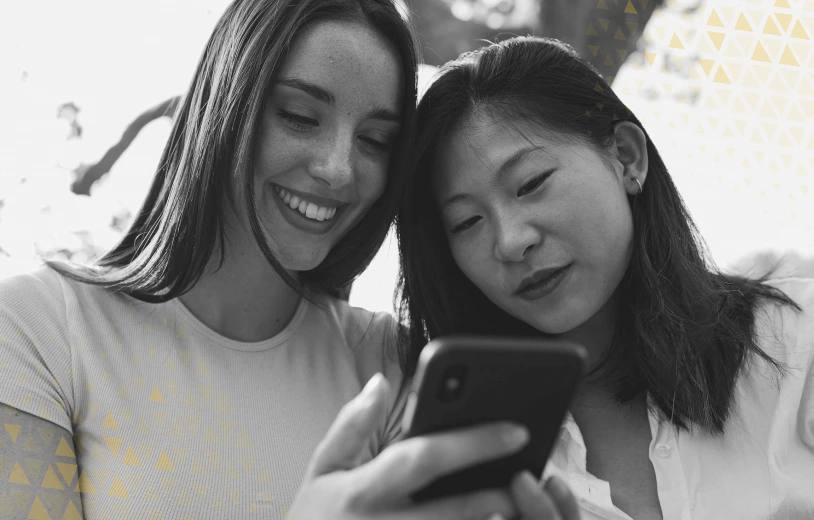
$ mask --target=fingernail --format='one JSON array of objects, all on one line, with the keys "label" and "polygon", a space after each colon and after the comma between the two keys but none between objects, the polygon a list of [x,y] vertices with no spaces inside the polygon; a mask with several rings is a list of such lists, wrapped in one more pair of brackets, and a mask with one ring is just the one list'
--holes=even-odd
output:
[{"label": "fingernail", "polygon": [[488,520],[506,520],[505,518],[502,514],[498,513],[494,513],[490,516],[489,516]]},{"label": "fingernail", "polygon": [[532,475],[529,471],[523,471],[520,476],[520,478],[523,482],[523,485],[527,487],[529,490],[537,492],[541,488],[538,482]]},{"label": "fingernail", "polygon": [[523,445],[528,441],[529,437],[528,431],[524,426],[512,425],[505,428],[502,433],[502,438],[507,445],[514,447]]},{"label": "fingernail", "polygon": [[570,489],[562,478],[555,476],[551,476],[547,483],[548,490],[562,498],[567,497],[570,493]]},{"label": "fingernail", "polygon": [[360,396],[366,399],[369,399],[371,395],[375,394],[375,390],[379,387],[384,377],[381,373],[377,373],[372,376],[361,391]]}]

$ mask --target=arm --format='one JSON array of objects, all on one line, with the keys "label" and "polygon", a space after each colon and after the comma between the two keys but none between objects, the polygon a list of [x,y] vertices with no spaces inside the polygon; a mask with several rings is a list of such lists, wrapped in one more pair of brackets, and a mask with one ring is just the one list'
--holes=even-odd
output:
[{"label": "arm", "polygon": [[3,518],[19,519],[36,518],[53,518],[83,520],[80,492],[80,474],[78,470],[72,434],[63,428],[43,419],[6,405],[0,405],[0,422],[4,426],[0,433],[0,510],[4,514]]}]

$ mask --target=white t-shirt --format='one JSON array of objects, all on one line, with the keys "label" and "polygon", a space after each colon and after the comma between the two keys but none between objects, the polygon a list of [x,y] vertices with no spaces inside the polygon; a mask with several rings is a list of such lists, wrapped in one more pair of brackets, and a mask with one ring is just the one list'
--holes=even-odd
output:
[{"label": "white t-shirt", "polygon": [[219,335],[197,320],[177,299],[161,304],[149,304],[96,287],[68,280],[47,267],[0,282],[0,401],[63,427],[74,435],[79,471],[65,485],[81,489],[85,518],[173,518],[218,519],[283,518],[295,495],[313,451],[344,404],[354,397],[373,374],[382,371],[394,388],[390,415],[365,455],[369,460],[398,434],[403,397],[395,347],[395,321],[387,313],[372,313],[325,296],[319,300],[324,309],[302,300],[288,326],[274,338],[254,343],[237,342]]},{"label": "white t-shirt", "polygon": [[[650,413],[651,439],[649,452],[658,484],[658,494],[664,520],[814,520],[814,278],[784,278],[768,282],[784,292],[802,307],[802,312],[772,304],[763,304],[756,313],[756,330],[759,346],[771,357],[787,366],[788,374],[782,379],[762,360],[754,358],[737,382],[734,395],[735,411],[722,436],[713,436],[699,432],[680,432],[668,422],[656,420]],[[561,430],[558,442],[544,475],[557,474],[567,481],[578,498],[584,520],[630,520],[629,516],[613,505],[608,483],[593,476],[586,469],[586,446],[577,425],[570,415]]]}]

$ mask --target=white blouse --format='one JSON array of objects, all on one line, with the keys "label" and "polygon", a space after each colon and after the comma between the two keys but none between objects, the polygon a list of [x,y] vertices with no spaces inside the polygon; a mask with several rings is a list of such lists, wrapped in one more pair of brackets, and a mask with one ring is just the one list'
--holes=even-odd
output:
[{"label": "white blouse", "polygon": [[[761,349],[788,368],[787,375],[779,377],[763,360],[755,359],[749,363],[737,383],[734,397],[737,407],[722,436],[714,436],[698,431],[679,431],[667,421],[659,421],[653,413],[649,414],[652,438],[649,448],[649,456],[655,470],[659,498],[664,520],[741,520],[764,519],[781,520],[814,519],[814,278],[782,278],[767,282],[784,292],[802,307],[802,313],[786,306],[763,305],[756,315],[756,331]],[[586,469],[586,447],[578,427],[570,414],[561,429],[560,436],[544,475],[556,474],[564,478],[578,498],[584,520],[631,520],[630,516],[613,505],[609,483],[592,476]]]}]

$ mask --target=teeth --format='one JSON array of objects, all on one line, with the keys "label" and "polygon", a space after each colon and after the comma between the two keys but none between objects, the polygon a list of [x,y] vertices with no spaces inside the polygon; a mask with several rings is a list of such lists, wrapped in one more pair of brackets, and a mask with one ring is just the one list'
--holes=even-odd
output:
[{"label": "teeth", "polygon": [[277,187],[276,191],[281,200],[292,209],[295,209],[308,218],[320,221],[328,220],[334,217],[338,208],[335,207],[321,207],[315,204],[302,199],[288,192],[284,188]]}]

